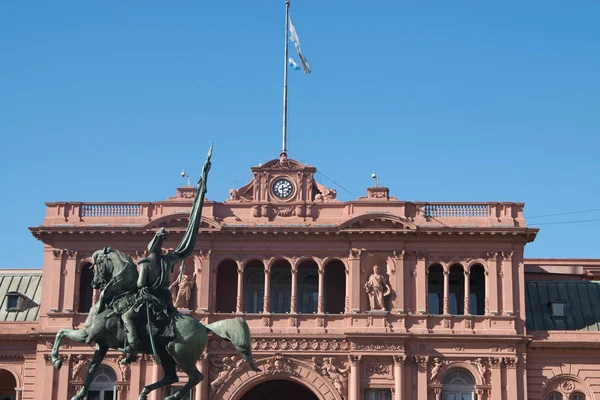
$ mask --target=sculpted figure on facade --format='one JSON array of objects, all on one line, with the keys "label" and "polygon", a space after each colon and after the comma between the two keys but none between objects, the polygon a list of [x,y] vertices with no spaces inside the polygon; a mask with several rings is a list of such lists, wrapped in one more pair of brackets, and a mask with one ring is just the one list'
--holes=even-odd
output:
[{"label": "sculpted figure on facade", "polygon": [[391,288],[385,275],[381,273],[381,268],[379,264],[376,264],[373,268],[373,272],[367,281],[364,287],[369,297],[370,305],[370,310],[386,310],[385,297],[389,296],[391,292]]},{"label": "sculpted figure on facade", "polygon": [[243,360],[239,359],[235,356],[226,357],[225,356],[222,361],[214,360],[212,361],[213,367],[217,370],[216,377],[211,383],[211,388],[216,392],[229,378],[234,371],[242,365]]},{"label": "sculpted figure on facade", "polygon": [[196,276],[195,271],[191,278],[189,274],[182,274],[181,281],[176,280],[170,285],[169,289],[172,290],[177,289],[176,296],[174,296],[176,299],[174,303],[175,307],[182,309],[190,309],[190,302],[192,295],[192,290],[195,284]]},{"label": "sculpted figure on facade", "polygon": [[76,381],[78,377],[81,370],[85,365],[87,361],[87,360],[83,355],[79,354],[79,355],[75,356],[73,360],[72,372],[71,379]]},{"label": "sculpted figure on facade", "polygon": [[331,357],[324,357],[323,362],[321,367],[321,371],[322,375],[328,377],[336,389],[345,400],[347,393],[347,378],[348,368],[340,368],[335,365],[335,358]]},{"label": "sculpted figure on facade", "polygon": [[487,379],[488,368],[483,358],[477,358],[472,362],[476,367],[481,377],[483,382],[486,383]]},{"label": "sculpted figure on facade", "polygon": [[314,199],[315,202],[328,202],[336,199],[337,195],[337,191],[334,189],[330,189],[320,184],[314,179],[314,183],[316,187]]},{"label": "sculpted figure on facade", "polygon": [[433,360],[433,364],[431,369],[430,382],[434,382],[438,376],[441,370],[445,363],[444,362],[440,357],[435,357]]}]

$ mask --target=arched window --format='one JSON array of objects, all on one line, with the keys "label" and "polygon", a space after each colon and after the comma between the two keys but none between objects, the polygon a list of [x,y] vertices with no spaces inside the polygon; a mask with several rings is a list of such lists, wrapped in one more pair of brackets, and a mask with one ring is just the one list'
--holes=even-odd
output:
[{"label": "arched window", "polygon": [[270,283],[270,297],[271,313],[290,313],[291,297],[291,265],[285,260],[280,260],[275,262],[271,268],[270,275],[271,282]]},{"label": "arched window", "polygon": [[469,294],[470,312],[471,315],[485,315],[485,272],[484,268],[481,264],[477,264],[470,267],[469,282],[470,296]]},{"label": "arched window", "polygon": [[116,386],[117,376],[113,369],[104,365],[100,365],[95,375],[87,395],[87,400],[116,400]]},{"label": "arched window", "polygon": [[339,314],[344,313],[345,309],[346,285],[346,271],[344,263],[339,260],[332,260],[325,265],[324,300],[324,309],[326,313],[335,314]]},{"label": "arched window", "polygon": [[570,400],[585,400],[585,395],[583,393],[579,392],[574,392],[569,399]]},{"label": "arched window", "polygon": [[236,311],[237,287],[237,281],[238,277],[237,268],[237,263],[233,260],[229,259],[223,261],[218,265],[216,287],[216,312],[223,313],[231,313]]},{"label": "arched window", "polygon": [[251,313],[259,313],[263,312],[264,290],[264,282],[265,275],[264,266],[262,262],[258,260],[254,260],[247,263],[244,269],[244,282],[243,286],[244,294],[243,306],[244,312]]},{"label": "arched window", "polygon": [[471,373],[464,369],[457,368],[449,371],[444,377],[442,384],[442,400],[475,400],[475,379]]},{"label": "arched window", "polygon": [[563,400],[563,398],[561,394],[557,392],[552,392],[547,398],[546,400]]},{"label": "arched window", "polygon": [[83,313],[88,313],[92,306],[93,298],[93,292],[92,283],[94,275],[94,269],[91,268],[92,264],[88,262],[82,264],[80,268],[79,295],[78,308],[78,312]]},{"label": "arched window", "polygon": [[0,399],[3,400],[6,398],[13,400],[16,398],[16,393],[15,388],[17,385],[15,378],[11,372],[4,369],[0,369]]},{"label": "arched window", "polygon": [[443,298],[444,290],[443,286],[444,282],[443,277],[443,267],[439,264],[435,264],[430,266],[428,274],[428,313],[431,314],[438,314],[438,315],[443,313]]},{"label": "arched window", "polygon": [[463,266],[459,264],[455,264],[450,267],[449,274],[449,312],[453,315],[460,315],[464,314],[464,277],[465,279]]}]

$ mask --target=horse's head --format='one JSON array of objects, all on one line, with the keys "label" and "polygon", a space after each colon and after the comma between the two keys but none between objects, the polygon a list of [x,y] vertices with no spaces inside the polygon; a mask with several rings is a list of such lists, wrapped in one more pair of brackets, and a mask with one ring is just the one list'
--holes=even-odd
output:
[{"label": "horse's head", "polygon": [[111,280],[114,277],[121,273],[125,268],[132,267],[135,269],[135,264],[130,256],[118,250],[113,249],[110,247],[106,247],[93,253],[92,259],[93,261],[92,267],[95,267],[94,273],[94,277],[92,281],[92,287],[96,289],[103,289]]},{"label": "horse's head", "polygon": [[110,255],[113,251],[111,247],[105,247],[104,249],[94,252],[92,258],[92,268],[94,268],[94,276],[92,282],[92,287],[95,289],[101,289],[106,286],[112,277],[112,272],[113,268],[112,261]]}]

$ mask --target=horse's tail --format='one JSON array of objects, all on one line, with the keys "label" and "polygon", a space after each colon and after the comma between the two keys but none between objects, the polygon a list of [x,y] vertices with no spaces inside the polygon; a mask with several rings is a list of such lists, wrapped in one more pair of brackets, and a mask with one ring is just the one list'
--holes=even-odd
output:
[{"label": "horse's tail", "polygon": [[219,321],[206,325],[206,328],[218,336],[231,342],[244,360],[250,365],[251,369],[257,372],[261,371],[256,365],[253,358],[251,348],[251,336],[249,328],[245,320],[241,318],[234,318]]}]

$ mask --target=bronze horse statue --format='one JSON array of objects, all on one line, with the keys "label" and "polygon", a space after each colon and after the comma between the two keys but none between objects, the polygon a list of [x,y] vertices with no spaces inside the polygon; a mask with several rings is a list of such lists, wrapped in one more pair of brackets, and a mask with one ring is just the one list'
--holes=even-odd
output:
[{"label": "bronze horse statue", "polygon": [[[232,343],[243,359],[247,361],[253,370],[260,371],[255,365],[250,346],[250,331],[245,321],[240,318],[222,320],[205,326],[190,316],[184,315],[175,315],[175,338],[162,338],[159,334],[155,338],[155,346],[164,371],[164,377],[157,382],[144,387],[138,399],[144,400],[151,391],[177,382],[176,365],[189,376],[189,381],[173,395],[164,400],[181,399],[188,391],[202,380],[203,376],[197,369],[195,364],[204,350],[210,332]],[[83,329],[77,330],[61,329],[57,334],[51,355],[51,359],[55,368],[60,369],[62,362],[59,357],[59,348],[63,338],[84,343],[96,343],[96,349],[82,388],[71,400],[84,399],[95,372],[109,349],[116,349],[122,346],[126,336],[118,315],[109,315],[114,312],[110,307],[99,312],[100,303],[96,303],[91,309]],[[130,256],[117,250],[105,249],[104,257],[97,263],[94,275],[94,287],[101,288],[112,278],[134,275],[131,270],[136,268]],[[141,353],[153,354],[146,331],[143,330]],[[105,302],[110,304],[110,297],[105,297]]]}]

